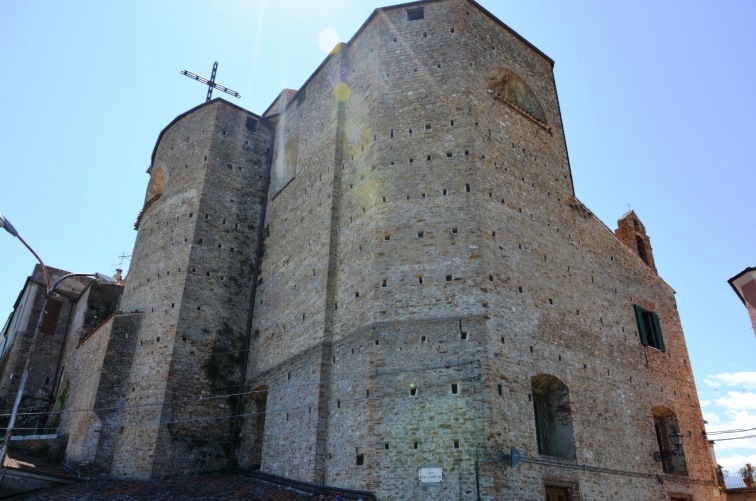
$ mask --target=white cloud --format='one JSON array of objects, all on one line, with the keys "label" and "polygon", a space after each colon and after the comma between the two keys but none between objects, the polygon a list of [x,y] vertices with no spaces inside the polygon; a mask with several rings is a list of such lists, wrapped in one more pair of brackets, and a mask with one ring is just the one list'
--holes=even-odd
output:
[{"label": "white cloud", "polygon": [[718,388],[723,386],[732,387],[740,387],[743,389],[756,389],[756,372],[737,372],[733,373],[725,372],[711,375],[704,378],[704,383],[712,387]]},{"label": "white cloud", "polygon": [[748,455],[733,455],[726,458],[718,458],[718,464],[722,466],[724,470],[728,471],[731,474],[736,474],[737,470],[742,467],[747,463],[751,463],[752,465],[756,465],[756,453]]},{"label": "white cloud", "polygon": [[[708,423],[706,427],[709,439],[715,440],[715,449],[718,463],[728,470],[734,472],[748,462],[756,464],[756,437],[750,438],[734,439],[743,436],[751,436],[756,435],[756,384],[756,372],[725,372],[710,375],[704,379],[704,383],[710,387],[727,390],[724,395],[700,401],[704,411],[704,417]],[[750,430],[738,433],[712,434],[712,432],[734,430]]]},{"label": "white cloud", "polygon": [[737,413],[747,411],[756,410],[756,393],[748,392],[739,393],[741,392],[729,391],[726,396],[714,400],[714,405],[725,408],[728,412]]}]

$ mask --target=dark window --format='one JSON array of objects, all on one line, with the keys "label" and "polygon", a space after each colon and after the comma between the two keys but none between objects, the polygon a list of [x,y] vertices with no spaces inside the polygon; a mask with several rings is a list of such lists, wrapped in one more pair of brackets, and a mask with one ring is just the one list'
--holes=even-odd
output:
[{"label": "dark window", "polygon": [[56,329],[61,309],[62,302],[57,300],[48,300],[45,313],[40,331],[45,334],[54,335]]},{"label": "dark window", "polygon": [[679,433],[680,427],[675,413],[670,409],[663,407],[657,407],[652,410],[656,438],[659,451],[658,458],[662,464],[662,468],[665,473],[684,475],[688,474],[687,466],[682,443],[678,449],[673,443],[672,436]]},{"label": "dark window", "polygon": [[569,501],[569,491],[566,489],[561,487],[545,486],[545,501]]},{"label": "dark window", "polygon": [[246,123],[246,128],[251,131],[253,132],[257,130],[258,126],[258,120],[251,116],[247,116]]},{"label": "dark window", "polygon": [[640,236],[636,236],[636,244],[639,256],[643,261],[644,263],[649,264],[648,257],[646,250],[645,244],[641,238]]},{"label": "dark window", "polygon": [[575,458],[575,442],[574,438],[568,388],[563,382],[553,376],[545,374],[540,374],[531,378],[532,392],[538,450],[539,454],[569,458]]},{"label": "dark window", "polygon": [[407,9],[407,20],[412,21],[424,19],[424,7],[417,7],[415,8]]},{"label": "dark window", "polygon": [[665,350],[662,333],[660,326],[658,315],[637,305],[633,305],[635,312],[640,339],[643,345],[657,349],[664,352]]}]

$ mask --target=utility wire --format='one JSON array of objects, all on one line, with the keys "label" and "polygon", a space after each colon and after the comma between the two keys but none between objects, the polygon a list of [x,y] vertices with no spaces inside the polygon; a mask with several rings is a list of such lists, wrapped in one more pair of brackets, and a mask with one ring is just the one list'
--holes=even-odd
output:
[{"label": "utility wire", "polygon": [[756,426],[755,428],[743,429],[738,429],[726,430],[706,432],[708,436],[709,435],[726,434],[735,433],[746,432],[756,430]]},{"label": "utility wire", "polygon": [[[57,411],[18,413],[24,416],[36,416],[62,414],[67,412],[72,413],[117,410],[127,410],[131,409],[162,406],[166,404],[197,403],[213,400],[268,392],[268,390],[250,390],[245,392],[228,393],[219,395],[198,395],[194,398],[189,398],[169,400],[163,400],[147,403],[110,407],[106,406],[88,409],[65,409]],[[469,379],[477,379],[480,375],[462,375],[452,381],[445,381],[423,386],[424,389],[444,386]],[[352,380],[352,378],[341,378],[332,380],[291,385],[285,389],[295,389],[301,387],[326,384]],[[441,368],[452,367],[444,365],[427,368],[413,368],[380,373],[376,375],[382,375],[415,372],[421,370],[431,370]],[[390,393],[385,393],[382,398],[386,398],[398,396],[405,394],[403,390]],[[343,402],[347,402],[366,399],[375,397],[357,397],[353,399],[344,399]],[[3,413],[0,417],[4,417],[10,415]],[[466,364],[457,364],[461,366]]]},{"label": "utility wire", "polygon": [[756,437],[756,434],[752,435],[750,435],[738,437],[724,438],[718,439],[714,439],[715,441],[719,441],[736,440],[752,438]]}]

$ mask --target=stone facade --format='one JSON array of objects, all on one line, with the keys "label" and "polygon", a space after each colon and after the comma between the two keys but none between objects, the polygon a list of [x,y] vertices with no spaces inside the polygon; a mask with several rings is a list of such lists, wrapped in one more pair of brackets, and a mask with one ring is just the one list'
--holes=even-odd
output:
[{"label": "stone facade", "polygon": [[[89,334],[71,341],[58,395],[68,391],[60,430],[69,433],[67,459],[128,477],[165,477],[219,469],[230,464],[306,481],[374,491],[380,499],[592,499],[718,499],[717,484],[673,291],[657,274],[649,238],[635,213],[624,214],[615,235],[575,197],[553,73],[553,61],[471,0],[432,0],[376,10],[349,42],[338,46],[297,92],[285,90],[261,117],[217,98],[184,113],[165,128],[156,143],[129,276],[118,312]],[[443,476],[443,482],[420,482],[420,471]],[[520,455],[519,465],[511,467],[513,452]]]},{"label": "stone facade", "polygon": [[[673,292],[655,272],[650,243],[637,216],[620,220],[620,228],[636,223],[629,248],[574,197],[551,60],[475,4],[467,1],[438,1],[377,10],[349,43],[340,45],[281,111],[267,118],[277,126],[266,225],[268,230],[257,293],[247,383],[250,390],[239,458],[241,464],[304,480],[371,489],[383,499],[544,499],[544,489],[562,489],[573,499],[669,499],[670,494],[706,499],[717,497],[716,484]],[[564,394],[556,424],[534,416],[534,400],[545,399],[548,414],[552,380]],[[656,462],[652,453],[667,448],[673,422],[684,438],[684,453]],[[643,344],[635,306],[660,325],[659,338]],[[423,466],[441,467],[446,482],[424,485],[417,480]],[[524,459],[512,470],[501,458],[515,446]]]},{"label": "stone facade", "polygon": [[[63,281],[50,296],[34,350],[28,378],[20,408],[20,414],[15,426],[28,434],[46,429],[48,415],[41,412],[48,409],[54,398],[61,364],[63,348],[69,335],[69,320],[78,297],[92,280],[84,277],[72,277]],[[47,286],[42,266],[36,265],[32,274],[28,279],[15,305],[9,321],[2,334],[3,352],[0,362],[0,401],[5,409],[11,409],[16,397],[24,368],[45,300]],[[51,267],[47,267],[51,284],[70,272]]]},{"label": "stone facade", "polygon": [[141,312],[139,328],[132,333],[136,343],[114,450],[112,474],[141,477],[160,477],[221,468],[227,463],[234,444],[232,426],[235,420],[221,416],[234,414],[236,388],[241,378],[248,313],[262,224],[272,131],[266,122],[240,108],[217,100],[183,114],[162,132],[154,152],[145,207],[138,221],[138,234],[121,306],[122,312]]}]

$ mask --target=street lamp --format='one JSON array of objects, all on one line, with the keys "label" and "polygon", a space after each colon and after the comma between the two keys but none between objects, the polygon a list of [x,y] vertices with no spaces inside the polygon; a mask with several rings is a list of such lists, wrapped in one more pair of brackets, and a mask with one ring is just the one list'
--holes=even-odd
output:
[{"label": "street lamp", "polygon": [[14,404],[3,442],[0,448],[0,481],[5,471],[5,460],[11,435],[18,413],[31,365],[32,354],[44,319],[48,303],[57,286],[66,279],[79,276],[92,277],[103,282],[112,283],[117,282],[114,278],[98,273],[71,273],[64,275],[51,284],[49,273],[46,266],[36,252],[27,244],[8,220],[0,212],[0,228],[4,228],[7,232],[21,241],[39,262],[45,275],[46,285],[45,299],[33,335]]},{"label": "street lamp", "polygon": [[676,427],[675,427],[669,435],[673,447],[675,448],[670,450],[666,449],[662,449],[659,451],[653,453],[655,461],[664,461],[674,456],[681,455],[681,451],[683,436]]}]

